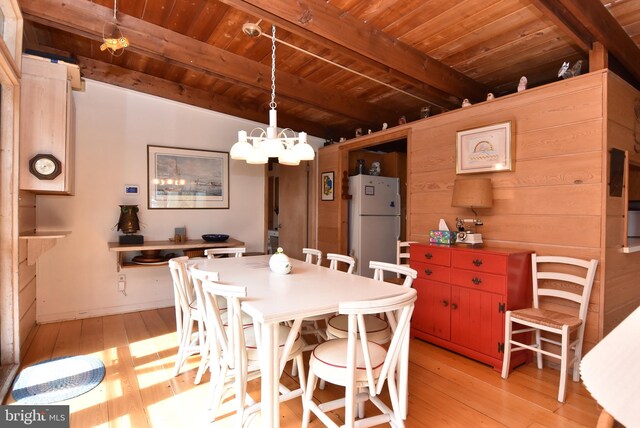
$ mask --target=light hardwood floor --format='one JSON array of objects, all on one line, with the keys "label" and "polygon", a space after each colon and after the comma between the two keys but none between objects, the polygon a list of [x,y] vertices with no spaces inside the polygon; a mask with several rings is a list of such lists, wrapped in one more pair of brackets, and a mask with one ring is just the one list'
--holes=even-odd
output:
[{"label": "light hardwood floor", "polygon": [[[102,359],[106,367],[105,380],[92,391],[63,403],[70,405],[72,427],[193,427],[208,426],[204,419],[209,381],[207,374],[200,386],[193,385],[198,359],[193,356],[179,377],[171,377],[176,349],[175,320],[173,307],[128,314],[40,325],[23,357],[23,367],[56,356],[90,354]],[[409,416],[406,427],[595,427],[600,410],[582,385],[568,381],[567,402],[563,404],[556,402],[558,371],[550,369],[540,370],[531,364],[517,368],[505,382],[492,368],[418,340],[412,340],[411,345]],[[299,427],[302,408],[299,398],[281,405],[281,427]],[[324,401],[344,394],[342,388],[328,385],[324,391],[316,390],[315,398]],[[229,411],[212,426],[221,427],[233,426],[234,416]],[[288,366],[282,382],[292,388],[296,383]],[[251,395],[259,399],[259,379],[248,385]],[[310,426],[322,426],[315,417]],[[251,426],[260,426],[259,415]]]}]

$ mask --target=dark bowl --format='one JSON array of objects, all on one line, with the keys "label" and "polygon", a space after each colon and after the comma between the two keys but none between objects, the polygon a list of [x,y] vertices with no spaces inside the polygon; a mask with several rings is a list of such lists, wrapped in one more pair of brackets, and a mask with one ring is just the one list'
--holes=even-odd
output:
[{"label": "dark bowl", "polygon": [[208,242],[222,242],[226,241],[229,237],[229,235],[223,234],[204,234],[206,235],[202,235],[202,239]]}]

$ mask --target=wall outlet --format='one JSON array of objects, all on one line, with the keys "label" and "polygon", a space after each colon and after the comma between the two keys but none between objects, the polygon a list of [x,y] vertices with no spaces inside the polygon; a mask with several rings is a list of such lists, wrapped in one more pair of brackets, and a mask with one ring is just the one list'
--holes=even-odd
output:
[{"label": "wall outlet", "polygon": [[117,285],[118,287],[118,291],[123,292],[125,291],[126,287],[126,275],[122,274],[119,274],[118,277]]}]

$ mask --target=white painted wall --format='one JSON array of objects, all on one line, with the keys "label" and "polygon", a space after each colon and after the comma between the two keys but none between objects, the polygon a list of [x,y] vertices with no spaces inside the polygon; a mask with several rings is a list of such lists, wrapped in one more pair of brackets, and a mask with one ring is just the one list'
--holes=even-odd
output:
[{"label": "white painted wall", "polygon": [[[163,240],[173,236],[174,227],[186,226],[189,238],[196,238],[205,233],[226,233],[246,243],[248,251],[264,251],[264,212],[265,200],[264,167],[230,159],[230,209],[184,210],[147,210],[147,144],[224,151],[229,151],[240,129],[252,129],[256,123],[105,84],[86,80],[86,92],[73,92],[76,108],[75,196],[41,195],[37,197],[37,227],[38,231],[55,230],[69,230],[73,232],[38,260],[37,321],[41,323],[67,319],[82,318],[173,305],[173,293],[167,266],[122,269],[127,281],[126,296],[117,291],[116,254],[108,250],[107,243],[118,239],[119,232],[115,230],[121,204],[139,204],[139,218],[145,240]],[[124,184],[133,184],[141,187],[139,196],[124,196]],[[321,141],[313,138],[312,144],[317,147]]]}]

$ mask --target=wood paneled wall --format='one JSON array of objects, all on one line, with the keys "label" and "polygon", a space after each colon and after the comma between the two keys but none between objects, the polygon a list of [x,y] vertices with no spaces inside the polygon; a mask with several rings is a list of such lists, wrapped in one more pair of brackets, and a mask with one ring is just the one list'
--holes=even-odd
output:
[{"label": "wood paneled wall", "polygon": [[[604,70],[542,86],[408,124],[408,224],[407,239],[427,242],[429,230],[437,228],[439,219],[443,218],[453,229],[456,217],[472,217],[472,211],[451,206],[451,194],[455,177],[456,139],[457,131],[511,120],[514,128],[513,171],[475,175],[491,178],[494,190],[493,208],[477,210],[485,225],[479,230],[489,245],[531,250],[543,255],[560,255],[599,260],[599,266],[590,302],[585,341],[587,351],[640,302],[640,290],[632,279],[640,273],[640,254],[622,254],[623,225],[625,209],[618,198],[614,202],[608,196],[608,148],[617,147],[633,151],[633,100],[638,93],[619,78]],[[337,207],[321,201],[319,211],[319,235],[322,243],[337,248],[335,240],[346,240],[346,234],[338,233],[339,225],[345,221]],[[336,170],[344,161],[332,145],[321,150],[320,162],[321,170]],[[352,144],[354,150],[363,146],[359,140],[342,144]],[[636,162],[640,165],[640,156],[634,154]],[[343,145],[340,151],[352,150]]]},{"label": "wood paneled wall", "polygon": [[[18,298],[19,318],[19,330],[20,346],[22,350],[24,344],[36,323],[36,264],[28,265],[27,260],[28,253],[26,240],[20,239],[18,248],[19,260],[19,294]],[[19,195],[19,232],[23,233],[34,232],[36,224],[36,202],[35,195],[29,192],[21,191]]]},{"label": "wood paneled wall", "polygon": [[[628,254],[623,253],[621,249],[625,240],[624,225],[627,220],[627,210],[624,197],[610,197],[607,192],[602,196],[606,202],[606,231],[605,280],[606,286],[602,294],[602,310],[604,318],[603,331],[605,335],[640,305],[640,287],[638,287],[638,278],[640,274],[640,252]],[[608,150],[614,148],[627,151],[629,160],[637,167],[640,163],[640,155],[634,150],[635,138],[640,139],[640,124],[636,124],[637,119],[634,110],[634,102],[640,102],[640,92],[614,74],[608,73],[606,83],[607,96],[606,101],[605,122]],[[640,184],[637,179],[637,174],[631,175],[628,185],[629,197],[636,199],[640,191]],[[608,156],[604,156],[604,168],[608,177],[609,171]]]}]

